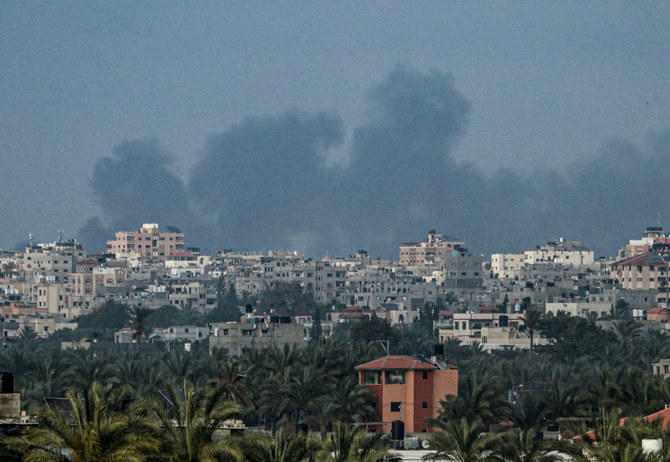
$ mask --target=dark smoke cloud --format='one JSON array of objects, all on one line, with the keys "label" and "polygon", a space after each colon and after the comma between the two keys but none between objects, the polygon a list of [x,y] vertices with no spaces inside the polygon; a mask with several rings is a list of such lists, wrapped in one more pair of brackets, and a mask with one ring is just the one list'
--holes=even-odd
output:
[{"label": "dark smoke cloud", "polygon": [[[395,257],[399,241],[423,239],[429,229],[463,238],[476,253],[519,251],[558,237],[579,240],[605,254],[611,254],[655,220],[658,210],[667,218],[669,208],[662,199],[670,190],[665,174],[670,166],[670,130],[651,134],[643,150],[624,140],[608,140],[594,157],[569,164],[556,158],[529,173],[509,167],[488,176],[470,162],[457,162],[450,156],[467,127],[470,105],[449,74],[433,70],[424,74],[399,65],[382,81],[374,85],[367,94],[368,119],[352,131],[348,144],[343,121],[334,113],[308,113],[293,109],[280,115],[249,118],[208,139],[186,182],[175,174],[172,159],[154,139],[125,142],[114,149],[112,156],[98,161],[91,184],[103,216],[90,219],[80,233],[81,239],[110,238],[117,229],[135,229],[145,222],[176,225],[187,231],[187,243],[213,250],[228,247],[243,249],[292,248],[314,255],[327,251],[332,255],[345,255],[364,247],[376,255]],[[347,165],[329,163],[335,153],[348,159]]]},{"label": "dark smoke cloud", "polygon": [[192,226],[194,218],[189,208],[186,191],[183,181],[174,172],[174,158],[163,149],[156,138],[148,138],[123,142],[114,148],[111,156],[98,160],[94,168],[93,177],[90,182],[95,200],[100,206],[106,225],[100,217],[90,218],[79,232],[80,239],[92,249],[99,250],[104,249],[106,240],[112,238],[117,230],[135,230],[145,223],[159,223],[163,225]]},{"label": "dark smoke cloud", "polygon": [[240,248],[288,247],[294,244],[292,236],[317,229],[331,221],[330,212],[324,205],[328,203],[328,194],[332,187],[331,169],[327,167],[327,158],[330,150],[341,145],[345,134],[343,122],[338,116],[324,113],[312,114],[292,110],[281,115],[247,119],[221,134],[209,138],[191,174],[189,188],[196,204],[222,229],[225,245]]}]

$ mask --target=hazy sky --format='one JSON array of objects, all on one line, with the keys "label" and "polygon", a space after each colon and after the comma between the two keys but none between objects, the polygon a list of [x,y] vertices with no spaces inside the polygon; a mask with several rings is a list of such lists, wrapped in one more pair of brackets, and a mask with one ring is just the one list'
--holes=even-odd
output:
[{"label": "hazy sky", "polygon": [[[518,249],[564,235],[608,253],[655,221],[657,209],[669,229],[668,182],[661,174],[651,184],[638,177],[670,160],[669,144],[665,140],[670,121],[670,2],[342,2],[4,2],[0,3],[0,248],[9,248],[32,232],[41,240],[54,240],[60,227],[69,235],[95,235],[78,232],[90,217],[100,216],[97,232],[157,218],[195,223],[193,232],[205,246],[257,248],[292,245],[308,252],[345,252],[369,245],[373,253],[390,256],[398,241],[423,239],[428,229],[459,234],[477,252]],[[389,115],[408,111],[401,101],[409,92],[434,91],[451,106],[442,114],[446,133],[426,132],[421,139],[394,138],[405,122],[388,122]],[[428,183],[445,202],[453,202],[454,189],[439,189],[461,168],[476,177],[463,206],[478,211],[476,220],[432,201],[429,187],[391,214],[383,200]],[[405,182],[399,172],[415,160],[435,162],[447,158],[446,176]],[[249,188],[250,202],[238,191],[280,172],[277,166],[247,178],[247,173],[297,151],[295,166],[270,181],[270,191]],[[143,192],[140,212],[162,207],[156,203],[176,196],[178,207],[146,218],[126,211],[139,201],[137,194],[123,203],[116,200],[130,189]],[[399,150],[378,188],[357,190],[369,170],[394,149]],[[486,208],[500,198],[515,220],[498,216],[488,223]],[[584,172],[593,172],[602,187],[586,191],[573,180]],[[517,209],[540,190],[552,192],[535,205],[536,213],[520,214]],[[309,177],[303,190],[287,192],[292,170]],[[624,185],[637,201],[608,203]],[[581,227],[571,207],[599,220]],[[238,169],[241,180],[217,183],[217,176]],[[418,109],[411,122],[432,120],[431,112]],[[516,182],[537,184],[508,197]],[[295,210],[288,227],[279,216],[285,208]],[[147,198],[147,189],[168,187],[166,194]],[[323,165],[299,172],[313,158],[325,159]],[[262,151],[246,150],[258,132]],[[362,211],[343,206],[363,196]],[[385,196],[373,196],[393,179],[395,185]],[[553,196],[569,189],[552,214]],[[319,199],[305,208],[295,206],[306,196]],[[134,169],[149,169],[158,158],[155,177]],[[104,172],[104,167],[120,176],[129,172],[127,183]],[[299,134],[282,144],[280,133]],[[262,194],[276,196],[276,204],[263,201]],[[329,207],[337,217],[325,217],[323,207]],[[621,165],[618,153],[632,152]],[[189,229],[189,223],[165,223]],[[621,217],[616,207],[629,209]],[[230,162],[231,155],[247,161]]]}]

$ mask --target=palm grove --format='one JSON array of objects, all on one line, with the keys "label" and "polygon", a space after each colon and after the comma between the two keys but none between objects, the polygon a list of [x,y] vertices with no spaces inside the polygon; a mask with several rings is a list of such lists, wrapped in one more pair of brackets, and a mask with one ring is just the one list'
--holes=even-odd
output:
[{"label": "palm grove", "polygon": [[[436,339],[432,324],[438,308],[428,304],[415,324],[402,330],[376,317],[338,326],[328,341],[314,341],[304,347],[246,351],[242,357],[232,358],[217,349],[210,355],[205,345],[194,345],[191,351],[175,347],[144,354],[133,346],[123,352],[101,349],[61,351],[60,341],[85,337],[107,340],[115,328],[130,326],[141,336],[155,327],[180,323],[201,324],[238,317],[237,306],[257,302],[222,289],[219,307],[206,318],[194,310],[165,307],[153,312],[110,303],[80,320],[79,329],[39,339],[29,329],[0,353],[0,369],[13,372],[27,412],[35,415],[39,425],[2,439],[2,460],[150,461],[285,460],[391,460],[382,434],[369,434],[358,423],[375,417],[374,396],[357,382],[354,366],[385,354],[379,339],[390,340],[390,354],[429,354]],[[558,448],[580,460],[669,460],[667,456],[642,454],[641,439],[658,436],[670,447],[670,438],[660,425],[634,418],[657,412],[670,402],[670,382],[650,373],[652,363],[670,355],[669,337],[657,331],[642,331],[624,306],[612,314],[614,330],[599,329],[593,321],[563,315],[547,316],[527,311],[528,328],[550,340],[548,345],[535,346],[531,351],[516,350],[487,353],[477,344],[465,346],[454,340],[445,343],[446,359],[459,368],[459,396],[445,396],[433,428],[446,431],[433,433],[432,446],[436,460],[552,460],[554,446],[536,437],[548,424],[558,425],[565,437],[584,434],[587,429],[596,429],[598,444],[586,438]],[[281,303],[285,312],[311,310],[316,321],[331,308],[312,304],[309,297],[291,291],[280,294],[267,293],[266,303]],[[216,428],[230,417],[243,420],[248,428],[261,428],[223,437]],[[43,405],[43,397],[64,397],[69,404],[66,412]],[[619,418],[626,416],[626,424],[620,429]]]}]

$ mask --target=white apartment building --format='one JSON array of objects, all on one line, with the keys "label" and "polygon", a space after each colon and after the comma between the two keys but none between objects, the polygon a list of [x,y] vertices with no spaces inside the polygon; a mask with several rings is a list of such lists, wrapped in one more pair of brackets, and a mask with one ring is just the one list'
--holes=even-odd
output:
[{"label": "white apartment building", "polygon": [[565,241],[562,237],[557,241],[551,242],[532,250],[527,250],[524,252],[526,264],[545,263],[550,263],[577,266],[593,265],[595,260],[594,252],[581,245],[580,242]]},{"label": "white apartment building", "polygon": [[546,303],[546,313],[555,315],[560,311],[561,311],[571,316],[576,316],[588,319],[595,317],[596,319],[610,314],[612,307],[612,303],[598,303],[576,302],[567,302],[563,303],[560,302],[556,303]]},{"label": "white apartment building", "polygon": [[500,278],[504,278],[513,279],[519,276],[526,262],[526,254],[521,254],[508,253],[506,254],[491,254],[491,270],[494,275]]}]

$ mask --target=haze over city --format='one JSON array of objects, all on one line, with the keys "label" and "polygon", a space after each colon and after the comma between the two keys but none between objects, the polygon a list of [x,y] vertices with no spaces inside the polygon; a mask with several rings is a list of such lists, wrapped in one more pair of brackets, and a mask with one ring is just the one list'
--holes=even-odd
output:
[{"label": "haze over city", "polygon": [[29,231],[44,240],[54,239],[59,228],[97,250],[116,232],[149,221],[180,227],[189,237],[189,243],[208,250],[289,248],[308,253],[350,254],[361,248],[383,257],[394,256],[399,241],[421,239],[430,228],[462,237],[476,254],[519,250],[561,236],[582,242],[603,255],[613,255],[625,240],[659,221],[667,226],[670,208],[663,199],[670,191],[665,172],[670,168],[669,4],[657,2],[604,2],[544,4],[530,2],[406,3],[366,2],[243,4],[148,2],[137,5],[103,3],[56,5],[24,2],[0,6],[1,105],[0,125],[2,170],[0,248],[11,248],[26,240]]}]

